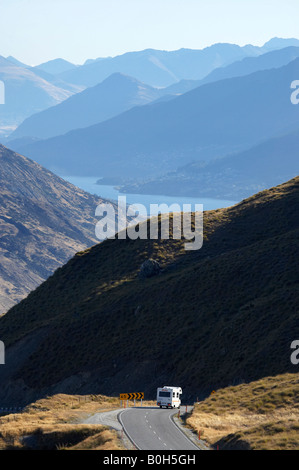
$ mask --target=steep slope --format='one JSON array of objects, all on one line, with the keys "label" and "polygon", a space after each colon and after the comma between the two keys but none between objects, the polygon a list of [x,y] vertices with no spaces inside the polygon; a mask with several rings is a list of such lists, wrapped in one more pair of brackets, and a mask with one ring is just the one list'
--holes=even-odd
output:
[{"label": "steep slope", "polygon": [[102,83],[73,96],[56,106],[34,115],[25,120],[9,138],[13,139],[28,136],[36,137],[41,139],[63,134],[74,129],[87,127],[111,118],[135,106],[146,104],[159,98],[161,94],[158,90],[153,88],[130,77],[120,74],[114,74],[102,82]]},{"label": "steep slope", "polygon": [[282,68],[261,71],[250,75],[220,81],[202,86],[172,100],[135,108],[107,121],[85,129],[73,131],[65,135],[46,140],[22,147],[19,151],[50,169],[58,169],[66,174],[123,177],[143,177],[156,176],[193,161],[207,161],[247,149],[275,136],[283,135],[298,128],[299,116],[299,107],[292,105],[290,84],[299,73],[299,57]]},{"label": "steep slope", "polygon": [[[165,383],[178,383],[183,387],[186,399],[205,396],[218,387],[295,370],[290,360],[290,343],[299,336],[297,311],[298,291],[297,261],[298,257],[298,201],[299,177],[282,185],[263,192],[231,208],[207,212],[204,216],[204,243],[201,251],[185,252],[181,240],[108,240],[82,253],[78,254],[22,302],[0,319],[0,337],[7,346],[6,365],[0,368],[1,389],[0,394],[1,402],[13,401],[19,403],[40,395],[57,392],[118,394],[122,390],[144,390],[147,398],[154,398],[157,385]],[[161,262],[162,274],[141,280],[138,275],[142,263],[149,257]]]},{"label": "steep slope", "polygon": [[[126,193],[149,194],[156,194],[192,196],[219,198],[231,200],[240,200],[262,190],[266,189],[295,177],[299,174],[299,131],[267,141],[246,151],[215,160],[205,165],[195,162],[182,167],[176,171],[165,175],[159,178],[141,182],[128,183],[122,186],[121,190]],[[299,109],[298,111],[298,123],[299,121]]]},{"label": "steep slope", "polygon": [[291,46],[289,47],[268,52],[256,57],[247,57],[239,61],[237,61],[224,67],[220,67],[214,70],[201,80],[183,80],[166,88],[165,93],[172,94],[181,94],[207,83],[211,83],[220,80],[236,77],[244,76],[259,71],[282,67],[294,60],[299,56],[299,47]]},{"label": "steep slope", "polygon": [[45,80],[49,83],[59,88],[75,93],[82,91],[86,88],[82,86],[73,85],[65,82],[59,78],[52,74],[36,66],[34,67],[27,65],[19,61],[15,57],[10,56],[5,59],[20,67],[25,68],[32,72],[37,76]]},{"label": "steep slope", "polygon": [[78,93],[84,90],[85,88],[84,86],[80,86],[71,84],[64,81],[57,77],[56,76],[44,71],[44,70],[34,67],[28,67],[29,70],[39,77],[45,80],[49,83],[57,87],[72,93]]},{"label": "steep slope", "polygon": [[216,449],[218,445],[221,450],[299,450],[299,430],[298,426],[299,414],[299,377],[297,372],[293,374],[284,374],[273,377],[267,377],[248,384],[244,384],[219,390],[204,401],[195,405],[192,415],[188,418],[187,423],[193,427],[196,432],[200,432],[204,439]]},{"label": "steep slope", "polygon": [[0,300],[0,314],[22,299],[72,256],[77,252],[98,242],[95,237],[95,208],[101,199],[90,195],[66,182],[41,167],[37,164],[15,153],[0,145]]},{"label": "steep slope", "polygon": [[4,82],[5,86],[5,105],[0,106],[0,132],[5,135],[8,135],[10,130],[14,128],[30,115],[36,112],[40,111],[58,103],[69,97],[72,93],[47,82],[47,81],[35,74],[28,68],[18,66],[0,56],[0,80]]},{"label": "steep slope", "polygon": [[26,68],[30,68],[30,66],[20,61],[14,57],[13,56],[9,56],[5,58],[7,59],[7,60],[11,62],[15,65]]},{"label": "steep slope", "polygon": [[164,51],[149,49],[143,51],[131,52],[119,56],[101,59],[89,62],[75,69],[60,74],[60,78],[68,82],[80,85],[93,86],[102,81],[112,74],[118,72],[131,76],[154,87],[165,87],[184,78],[191,79],[198,79],[202,78],[216,68],[233,62],[244,57],[254,55],[260,54],[259,48],[249,47],[250,46],[241,47],[231,44],[216,44],[201,50],[182,49],[175,51]]}]

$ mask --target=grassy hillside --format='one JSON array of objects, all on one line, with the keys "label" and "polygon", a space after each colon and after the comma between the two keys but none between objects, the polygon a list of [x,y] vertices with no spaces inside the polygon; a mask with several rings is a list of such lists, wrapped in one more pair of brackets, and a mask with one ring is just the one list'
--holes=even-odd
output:
[{"label": "grassy hillside", "polygon": [[[0,319],[0,337],[7,345],[7,363],[0,370],[0,400],[25,401],[44,393],[94,393],[117,394],[124,391],[145,390],[147,399],[154,397],[156,388],[164,383],[181,384],[185,399],[207,396],[211,390],[276,374],[296,371],[290,361],[290,343],[299,336],[297,307],[298,299],[298,195],[299,177],[286,183],[258,194],[231,208],[206,212],[204,216],[204,243],[201,251],[185,252],[182,240],[109,240],[78,254],[37,289]],[[138,273],[143,262],[151,257],[161,263],[162,271],[160,275],[147,279],[139,279]]]},{"label": "grassy hillside", "polygon": [[247,384],[221,389],[201,403],[196,404],[191,416],[187,421],[196,431],[200,433],[202,438],[222,450],[248,449],[259,450],[299,450],[299,378],[298,374],[285,374],[273,377],[269,377]]},{"label": "grassy hillside", "polygon": [[81,423],[84,418],[96,412],[116,409],[119,405],[119,400],[99,395],[87,396],[73,396],[60,394],[37,401],[27,406],[22,412],[11,415],[0,417],[0,450],[74,450],[121,450],[123,446],[116,432],[101,425],[88,425]]}]

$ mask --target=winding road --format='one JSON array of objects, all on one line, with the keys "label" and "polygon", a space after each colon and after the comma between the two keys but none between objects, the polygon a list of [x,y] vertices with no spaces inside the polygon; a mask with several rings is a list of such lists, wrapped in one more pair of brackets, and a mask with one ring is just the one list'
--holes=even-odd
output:
[{"label": "winding road", "polygon": [[143,408],[131,408],[120,412],[118,418],[125,432],[129,438],[139,450],[200,450],[173,421],[173,416],[177,414],[177,410],[173,410],[156,408],[145,407]]}]

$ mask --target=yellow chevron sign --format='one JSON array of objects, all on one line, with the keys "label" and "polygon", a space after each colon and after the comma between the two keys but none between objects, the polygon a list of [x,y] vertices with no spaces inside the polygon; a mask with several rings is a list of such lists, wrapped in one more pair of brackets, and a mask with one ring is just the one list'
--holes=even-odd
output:
[{"label": "yellow chevron sign", "polygon": [[132,393],[120,394],[120,400],[129,400],[140,399],[144,399],[144,393],[139,392],[137,393]]}]

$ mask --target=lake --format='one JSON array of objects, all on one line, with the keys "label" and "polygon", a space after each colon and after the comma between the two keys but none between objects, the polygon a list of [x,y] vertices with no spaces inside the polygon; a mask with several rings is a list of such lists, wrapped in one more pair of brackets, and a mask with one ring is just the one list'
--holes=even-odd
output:
[{"label": "lake", "polygon": [[105,199],[109,199],[117,201],[118,196],[126,196],[127,204],[135,204],[137,203],[142,204],[147,208],[148,214],[150,211],[150,204],[166,204],[169,206],[175,203],[180,205],[183,211],[183,204],[191,204],[193,210],[196,204],[203,204],[203,210],[210,210],[232,206],[240,201],[225,200],[209,198],[179,197],[159,195],[129,194],[121,193],[111,185],[99,185],[95,183],[102,177],[93,177],[63,176],[63,179],[84,190],[92,194],[95,194]]}]

